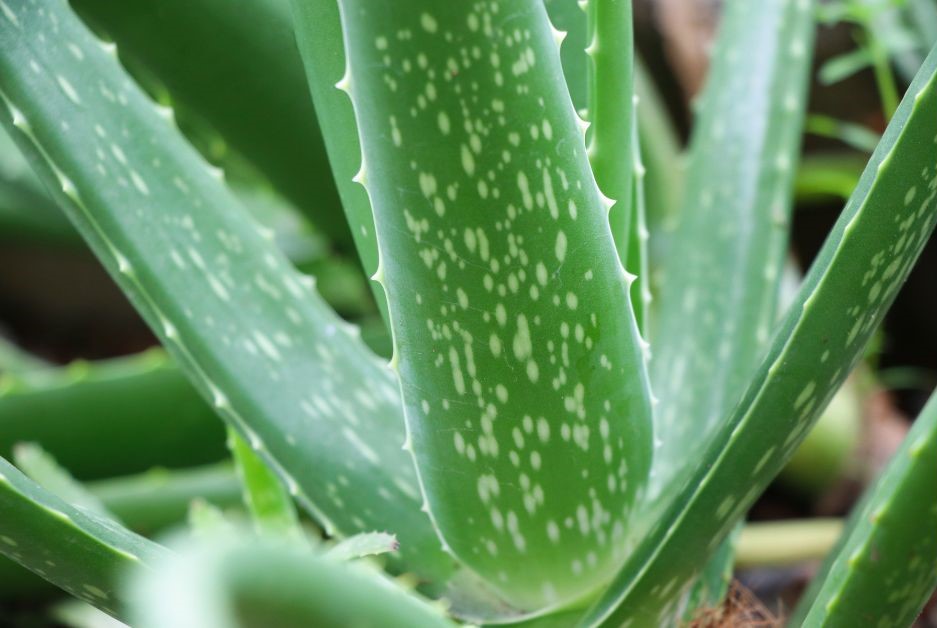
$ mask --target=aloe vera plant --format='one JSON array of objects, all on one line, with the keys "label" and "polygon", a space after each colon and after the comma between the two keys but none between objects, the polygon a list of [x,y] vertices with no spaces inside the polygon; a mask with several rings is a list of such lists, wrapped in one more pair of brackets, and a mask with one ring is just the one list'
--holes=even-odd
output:
[{"label": "aloe vera plant", "polygon": [[[83,0],[75,5],[129,48],[127,57],[154,74],[222,131],[283,192],[340,240],[345,230],[334,225],[331,178],[296,169],[323,156],[289,160],[285,145],[317,141],[316,116],[345,216],[394,341],[389,365],[369,351],[356,327],[341,320],[173,123],[172,110],[155,103],[120,65],[113,44],[101,41],[62,0],[0,0],[0,118],[66,215],[214,413],[224,421],[254,532],[213,506],[193,507],[191,538],[148,541],[113,520],[108,504],[33,451],[20,460],[37,485],[0,460],[0,552],[114,617],[142,626],[498,624],[612,626],[676,625],[705,605],[718,604],[732,566],[732,531],[787,460],[853,368],[937,222],[937,51],[925,59],[827,242],[787,312],[777,306],[813,49],[813,3],[809,0],[728,1],[679,194],[661,190],[668,173],[645,177],[648,134],[637,98],[631,3],[623,0],[564,1],[292,0],[296,49],[265,32],[256,55],[279,72],[253,76],[241,103],[219,98],[173,50],[159,51],[160,33],[130,12]],[[937,508],[932,402],[888,472],[867,497],[799,612],[806,625],[911,620],[937,582],[937,551],[927,534]],[[190,16],[223,16],[224,32],[248,40],[253,28],[290,26],[283,3],[257,0],[246,14],[211,0],[191,0],[160,15],[183,29]],[[237,117],[244,111],[270,111],[292,88],[301,62],[315,109],[291,106],[283,119],[300,119],[294,139],[266,120],[269,138]],[[58,377],[25,372],[0,395],[0,435],[5,405]],[[168,384],[145,370],[132,381],[158,394],[179,379],[168,366]],[[584,36],[587,45],[572,49],[550,19]],[[256,59],[238,49],[237,66],[257,73]],[[217,53],[217,33],[191,28],[185,37],[207,37]],[[905,556],[914,556],[914,582],[904,582]],[[869,559],[878,543],[895,553],[886,560]],[[107,429],[90,425],[89,449]],[[80,394],[80,382],[68,381],[60,394]],[[202,420],[206,408],[186,395]]]}]

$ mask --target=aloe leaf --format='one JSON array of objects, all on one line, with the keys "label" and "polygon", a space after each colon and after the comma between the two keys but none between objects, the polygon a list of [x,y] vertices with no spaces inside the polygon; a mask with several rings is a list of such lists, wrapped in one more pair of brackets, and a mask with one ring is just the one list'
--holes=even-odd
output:
[{"label": "aloe leaf", "polygon": [[117,587],[120,574],[127,570],[152,563],[165,552],[163,548],[108,520],[69,505],[29,480],[5,460],[0,459],[0,536],[0,552],[78,598],[82,599],[113,616],[120,618],[123,598]]},{"label": "aloe leaf", "polygon": [[348,227],[343,218],[311,102],[291,28],[288,0],[253,0],[233,10],[226,0],[162,0],[156,4],[143,0],[128,0],[116,4],[107,0],[72,0],[73,7],[116,42],[122,54],[142,65],[164,82],[173,98],[212,124],[232,147],[251,160],[273,184],[299,207],[310,221],[340,243],[350,244]]},{"label": "aloe leaf", "polygon": [[586,5],[588,29],[588,45],[586,52],[591,63],[588,86],[589,96],[588,118],[590,125],[588,154],[596,182],[604,194],[613,200],[609,215],[612,232],[623,264],[628,268],[630,237],[634,215],[633,209],[634,161],[635,156],[633,119],[634,115],[633,57],[634,43],[631,2],[618,0],[587,0]]},{"label": "aloe leaf", "polygon": [[400,545],[395,536],[384,532],[370,532],[356,535],[343,540],[338,543],[325,552],[325,556],[339,560],[347,560],[382,554],[399,550]]},{"label": "aloe leaf", "polygon": [[881,625],[897,626],[911,625],[937,585],[937,486],[937,397],[933,395],[883,474],[855,509],[839,542],[813,580],[794,614],[791,625],[832,626]]},{"label": "aloe leaf", "polygon": [[589,43],[586,53],[591,63],[588,118],[590,123],[588,149],[591,166],[600,190],[613,201],[609,214],[609,220],[618,253],[624,267],[637,277],[632,288],[634,315],[639,328],[644,333],[645,313],[649,299],[647,272],[645,206],[643,182],[644,169],[641,160],[636,121],[634,86],[634,50],[631,3],[618,0],[589,0],[586,4]]},{"label": "aloe leaf", "polygon": [[[0,455],[11,456],[15,442],[37,441],[66,468],[83,480],[141,472],[155,466],[179,467],[214,462],[225,456],[223,425],[162,350],[152,350],[136,356],[91,362],[76,362],[67,367],[30,366],[0,375]],[[172,417],[172,429],[167,429],[167,417]]]},{"label": "aloe leaf", "polygon": [[[308,83],[323,134],[332,169],[348,222],[352,230],[364,270],[370,276],[378,270],[378,248],[370,202],[366,192],[352,180],[359,169],[361,152],[354,112],[346,95],[336,88],[344,73],[346,63],[343,45],[341,25],[337,0],[319,0],[313,2],[293,1],[292,6],[297,41],[305,66]],[[386,322],[386,299],[378,283],[372,282],[377,303]]]},{"label": "aloe leaf", "polygon": [[71,505],[117,523],[122,523],[114,514],[110,512],[101,500],[78,482],[50,455],[35,443],[21,443],[14,448],[14,462],[33,481]]},{"label": "aloe leaf", "polygon": [[683,614],[683,620],[690,623],[698,614],[701,609],[718,608],[723,604],[733,578],[737,540],[741,532],[741,526],[736,526],[734,532],[723,542],[714,554],[706,563],[696,581],[687,593],[686,609]]},{"label": "aloe leaf", "polygon": [[49,610],[49,615],[56,621],[70,628],[128,628],[125,624],[89,605],[79,600],[69,599],[57,604]]},{"label": "aloe leaf", "polygon": [[211,465],[177,470],[152,469],[144,473],[85,483],[87,490],[104,504],[106,508],[132,529],[142,533],[151,534],[184,520],[191,502],[197,498],[219,507],[232,507],[241,503],[241,489],[236,475],[228,462]]},{"label": "aloe leaf", "polygon": [[91,247],[204,397],[278,474],[292,493],[330,533],[347,534],[386,528],[398,533],[403,547],[395,568],[411,569],[431,580],[444,580],[450,567],[427,517],[421,511],[418,485],[410,458],[399,448],[404,439],[399,396],[392,373],[365,348],[354,330],[338,318],[262,232],[202,159],[120,68],[116,60],[60,1],[48,0],[19,6],[0,20],[0,37],[5,42],[0,61],[0,94],[6,106],[1,116]]},{"label": "aloe leaf", "polygon": [[142,628],[193,628],[337,626],[436,627],[453,626],[439,609],[398,585],[372,566],[358,562],[348,562],[323,556],[285,544],[248,544],[228,534],[215,539],[173,546],[178,552],[160,563],[154,571],[140,574],[130,585],[133,600],[132,625]]},{"label": "aloe leaf", "polygon": [[[151,534],[184,521],[191,501],[198,499],[220,507],[229,507],[239,504],[241,496],[239,483],[229,463],[182,470],[154,469],[142,474],[85,483],[84,487],[131,530],[143,534]],[[5,558],[0,557],[0,600],[39,599],[48,593],[52,586]]]},{"label": "aloe leaf", "polygon": [[654,393],[662,401],[655,415],[655,429],[661,447],[655,460],[655,485],[660,491],[686,461],[691,460],[741,394],[753,367],[764,354],[776,316],[777,298],[787,241],[792,192],[805,107],[813,37],[812,1],[772,0],[757,4],[742,0],[727,3],[691,147],[680,223],[663,264],[651,340],[654,356],[650,366]]},{"label": "aloe leaf", "polygon": [[259,533],[276,537],[288,537],[301,541],[303,537],[295,507],[289,493],[276,475],[253,450],[249,444],[229,427],[228,442],[242,486],[244,499]]},{"label": "aloe leaf", "polygon": [[648,468],[650,403],[641,345],[628,294],[630,279],[617,259],[604,202],[588,165],[583,136],[561,77],[558,47],[541,1],[525,0],[488,4],[408,2],[390,4],[342,0],[340,4],[349,67],[343,85],[352,97],[363,146],[362,168],[357,177],[370,194],[381,252],[379,277],[387,292],[409,434],[429,512],[451,552],[519,607],[534,608],[584,594],[607,578],[625,556],[625,528]]},{"label": "aloe leaf", "polygon": [[931,54],[901,104],[853,194],[776,333],[769,350],[743,398],[667,497],[667,510],[629,558],[602,600],[593,608],[588,624],[615,625],[631,617],[636,625],[658,625],[675,611],[672,602],[692,579],[695,565],[702,564],[728,534],[737,518],[746,511],[791,456],[855,364],[861,359],[862,351],[913,266],[937,221],[937,150],[937,115],[937,50]]}]

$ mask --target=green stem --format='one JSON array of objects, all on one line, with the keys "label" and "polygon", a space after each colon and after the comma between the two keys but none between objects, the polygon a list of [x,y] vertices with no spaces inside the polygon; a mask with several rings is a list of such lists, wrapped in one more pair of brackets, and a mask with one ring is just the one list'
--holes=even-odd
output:
[{"label": "green stem", "polygon": [[843,529],[842,519],[830,518],[764,522],[746,524],[741,533],[736,550],[736,566],[741,569],[755,567],[788,565],[810,560],[821,560],[833,546]]}]

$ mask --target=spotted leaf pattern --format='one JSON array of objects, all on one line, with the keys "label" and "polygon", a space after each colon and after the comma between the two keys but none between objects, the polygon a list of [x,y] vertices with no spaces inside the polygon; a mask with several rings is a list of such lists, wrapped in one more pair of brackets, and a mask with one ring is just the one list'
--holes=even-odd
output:
[{"label": "spotted leaf pattern", "polygon": [[674,486],[666,513],[660,516],[588,617],[588,625],[658,626],[679,614],[680,593],[690,584],[701,567],[792,454],[861,356],[866,344],[912,268],[937,221],[937,69],[937,49],[931,53],[904,98],[849,201],[777,331],[767,355],[757,371],[741,402]]},{"label": "spotted leaf pattern", "polygon": [[608,220],[608,202],[600,192],[589,167],[581,125],[562,82],[557,40],[541,1],[440,3],[418,0],[390,3],[344,0],[340,3],[348,70],[340,86],[351,95],[364,153],[357,179],[369,193],[381,251],[378,278],[387,293],[409,435],[428,509],[450,551],[519,606],[532,609],[582,595],[607,579],[626,556],[625,535],[634,500],[645,480],[650,460],[650,401],[642,346],[627,291],[632,280],[618,260]]},{"label": "spotted leaf pattern", "polygon": [[119,586],[121,575],[126,571],[144,566],[149,567],[167,553],[164,548],[133,533],[108,519],[68,504],[31,481],[4,459],[0,458],[0,543],[0,553],[29,569],[73,595],[118,618],[123,617],[125,599]]},{"label": "spotted leaf pattern", "polygon": [[403,451],[404,429],[398,389],[392,373],[365,348],[356,330],[337,317],[315,292],[313,282],[293,269],[266,231],[259,228],[216,174],[173,126],[170,112],[158,109],[121,69],[110,46],[99,42],[60,0],[42,0],[5,6],[0,16],[0,98],[0,116],[92,249],[205,398],[279,476],[296,499],[332,534],[350,534],[386,528],[400,535],[401,551],[395,566],[434,581],[446,580],[451,567],[421,506],[418,484],[410,457]]}]

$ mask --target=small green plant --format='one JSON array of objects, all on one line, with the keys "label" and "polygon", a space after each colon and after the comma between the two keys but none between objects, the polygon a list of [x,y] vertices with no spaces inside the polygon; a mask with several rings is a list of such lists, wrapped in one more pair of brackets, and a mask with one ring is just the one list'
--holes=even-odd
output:
[{"label": "small green plant", "polygon": [[[389,366],[329,306],[174,123],[173,110],[156,104],[121,67],[114,46],[96,37],[62,0],[0,0],[0,118],[67,216],[197,390],[223,420],[256,534],[248,533],[206,503],[192,509],[190,538],[158,544],[119,524],[106,497],[90,493],[35,449],[20,450],[22,472],[0,460],[0,551],[78,598],[139,626],[500,624],[610,626],[674,626],[722,598],[732,558],[731,532],[797,447],[855,365],[937,222],[937,52],[925,59],[817,260],[786,313],[777,307],[813,47],[814,5],[808,0],[729,1],[726,8],[682,181],[665,167],[646,178],[635,85],[631,3],[619,0],[566,1],[293,0],[291,17],[276,0],[257,0],[235,8],[212,0],[165,3],[186,36],[210,45],[214,29],[243,34],[242,45],[220,47],[244,76],[244,91],[202,81],[192,63],[159,48],[167,33],[135,17],[132,3],[74,2],[89,21],[126,34],[128,61],[163,77],[337,243],[353,240],[394,339]],[[937,404],[931,401],[883,478],[864,500],[795,617],[809,626],[907,625],[937,583]],[[323,158],[308,151],[317,121],[289,89],[306,78],[348,226],[315,211],[318,196],[334,193]],[[326,544],[305,529],[293,501],[331,538]],[[49,385],[24,376],[8,397]],[[306,77],[287,39],[293,27]],[[384,572],[362,557],[382,555]],[[63,394],[81,394],[74,377]]]}]

